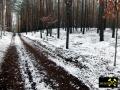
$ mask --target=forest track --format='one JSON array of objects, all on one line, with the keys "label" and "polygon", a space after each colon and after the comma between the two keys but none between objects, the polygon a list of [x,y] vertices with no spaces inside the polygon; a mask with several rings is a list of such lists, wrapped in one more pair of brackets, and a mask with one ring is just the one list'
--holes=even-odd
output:
[{"label": "forest track", "polygon": [[[84,67],[81,62],[80,62],[76,59],[81,58],[83,59],[81,60],[86,60],[85,56],[81,55],[75,58],[74,59],[74,60],[70,58],[65,58],[61,55],[59,54],[55,54],[57,53],[50,48],[48,48],[44,45],[39,42],[40,41],[30,39],[30,38],[25,36],[21,36],[21,39],[23,39],[23,41],[27,43],[29,42],[30,45],[34,48],[41,50],[44,54],[45,53],[46,56],[50,55],[51,57],[56,58],[61,60],[61,59],[65,61],[63,62],[69,63],[81,69],[82,68]],[[26,41],[27,39],[27,42]],[[33,47],[33,46],[34,46],[35,47]]]},{"label": "forest track", "polygon": [[25,42],[25,41],[22,37],[21,39],[23,42],[26,48],[26,50],[29,50],[31,54],[32,53],[34,56],[36,61],[39,65],[44,67],[44,69],[47,73],[47,77],[51,80],[51,79],[57,82],[57,85],[56,86],[52,85],[52,88],[55,90],[89,90],[89,88],[83,84],[80,80],[77,80],[79,79],[75,77],[70,74],[61,67],[56,65],[54,62],[48,59],[47,55],[44,55],[46,54],[42,51],[41,51],[34,47],[30,45],[28,44],[30,43]]},{"label": "forest track", "polygon": [[11,41],[11,44],[5,56],[3,65],[2,66],[2,72],[0,75],[0,90],[88,90],[90,89],[86,86],[80,81],[75,77],[70,74],[61,67],[56,65],[53,61],[49,60],[48,58],[43,51],[38,51],[38,50],[27,43],[17,35],[18,36],[13,37]]},{"label": "forest track", "polygon": [[14,45],[14,36],[11,41],[11,43],[8,49],[5,53],[4,61],[1,68],[2,70],[2,72],[0,74],[0,90],[24,90],[24,82],[22,80],[21,74],[19,69],[18,56],[16,48]]},{"label": "forest track", "polygon": [[15,42],[17,43],[15,43],[17,50],[17,51],[19,58],[19,63],[20,69],[22,76],[23,81],[24,79],[25,85],[24,83],[25,90],[51,90],[51,87],[48,85],[43,81],[45,74],[45,73],[42,69],[42,67],[40,67],[40,72],[36,66],[36,61],[34,57],[24,46],[23,42],[21,41],[19,36],[16,36]]}]

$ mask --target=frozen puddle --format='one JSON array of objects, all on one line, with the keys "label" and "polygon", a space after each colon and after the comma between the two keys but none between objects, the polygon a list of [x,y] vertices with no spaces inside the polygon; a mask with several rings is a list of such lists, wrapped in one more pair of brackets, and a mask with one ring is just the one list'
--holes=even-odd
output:
[{"label": "frozen puddle", "polygon": [[34,57],[31,59],[29,54],[27,52],[21,40],[20,39],[20,38],[17,34],[15,38],[15,43],[19,57],[18,61],[19,60],[20,69],[22,76],[22,78],[25,84],[25,90],[51,90],[51,87],[47,85],[42,81],[43,79],[43,77],[39,72],[36,67],[35,68],[32,62],[33,61],[35,61]]}]

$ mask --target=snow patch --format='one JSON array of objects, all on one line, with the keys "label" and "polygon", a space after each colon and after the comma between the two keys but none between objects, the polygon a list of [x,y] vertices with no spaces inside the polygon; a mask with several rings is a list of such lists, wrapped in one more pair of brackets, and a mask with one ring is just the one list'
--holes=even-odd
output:
[{"label": "snow patch", "polygon": [[2,71],[1,68],[2,62],[3,64],[3,59],[7,50],[10,45],[12,36],[12,33],[8,32],[5,32],[5,37],[3,34],[2,39],[0,36],[0,73]]}]

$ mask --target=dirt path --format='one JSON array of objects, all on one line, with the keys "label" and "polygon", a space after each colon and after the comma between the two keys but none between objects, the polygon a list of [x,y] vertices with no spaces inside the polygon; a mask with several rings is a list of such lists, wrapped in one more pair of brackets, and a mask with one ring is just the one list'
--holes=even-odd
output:
[{"label": "dirt path", "polygon": [[8,50],[7,51],[7,52],[4,58],[4,61],[1,68],[2,68],[2,73],[0,73],[0,90],[24,90],[24,84],[22,80],[19,68],[18,59],[17,50],[16,52],[16,48],[13,44],[12,46],[13,42],[12,41],[12,43]]},{"label": "dirt path", "polygon": [[20,69],[22,76],[23,79],[25,83],[24,88],[25,86],[25,90],[48,90],[52,89],[50,86],[46,84],[43,80],[45,77],[45,73],[42,69],[42,66],[41,68],[40,66],[41,70],[37,70],[39,69],[36,67],[37,62],[36,61],[34,55],[33,55],[27,50],[26,49],[23,43],[20,39],[19,36],[16,36],[15,41],[15,45],[17,49],[17,51],[19,58],[19,63]]},{"label": "dirt path", "polygon": [[0,90],[88,90],[90,89],[86,86],[80,81],[75,77],[70,74],[62,68],[61,67],[56,65],[55,63],[48,59],[48,58],[43,51],[38,50],[27,43],[22,39],[22,41],[19,36],[16,36],[14,40],[14,37],[11,42],[12,42],[12,44],[9,48],[4,59],[4,62],[2,66],[2,72],[0,75]]},{"label": "dirt path", "polygon": [[50,60],[44,55],[42,51],[39,51],[35,48],[31,46],[22,39],[22,42],[23,40],[25,47],[26,45],[26,49],[30,51],[30,53],[31,53],[35,56],[36,60],[39,64],[39,65],[43,66],[45,71],[47,72],[47,76],[49,80],[50,81],[44,81],[46,82],[50,82],[52,80],[56,81],[58,85],[56,86],[52,85],[52,89],[53,88],[56,90],[88,90],[90,89],[83,84],[82,83],[82,82],[78,80],[78,79],[71,75],[62,68],[61,67],[56,65],[55,63]]}]

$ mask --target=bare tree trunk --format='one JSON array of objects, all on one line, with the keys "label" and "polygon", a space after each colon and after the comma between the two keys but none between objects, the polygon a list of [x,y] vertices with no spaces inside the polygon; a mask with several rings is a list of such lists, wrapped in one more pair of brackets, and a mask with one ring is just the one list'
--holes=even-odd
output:
[{"label": "bare tree trunk", "polygon": [[67,28],[66,41],[66,49],[69,49],[69,33],[71,26],[71,18],[72,6],[72,0],[67,0],[66,3],[66,8],[67,20]]},{"label": "bare tree trunk", "polygon": [[1,15],[0,13],[1,17],[0,16],[1,20],[1,35],[0,36],[2,40],[2,36],[3,26],[3,3],[1,3]]},{"label": "bare tree trunk", "polygon": [[60,38],[60,0],[58,0],[58,29],[57,34],[57,38]]},{"label": "bare tree trunk", "polygon": [[99,19],[100,17],[99,22],[99,26],[100,34],[99,32],[100,36],[100,41],[104,41],[104,27],[105,29],[104,25],[104,21],[103,17],[104,13],[104,1],[99,7],[99,15],[100,13],[99,17],[100,15]]},{"label": "bare tree trunk", "polygon": [[3,10],[3,27],[4,33],[3,33],[5,36],[6,24],[6,0],[3,0],[3,7],[4,5]]},{"label": "bare tree trunk", "polygon": [[83,18],[84,6],[84,0],[82,0],[82,3],[81,10],[82,8],[81,13],[81,33],[83,30]]},{"label": "bare tree trunk", "polygon": [[112,38],[115,38],[115,20],[116,19],[112,20]]}]

